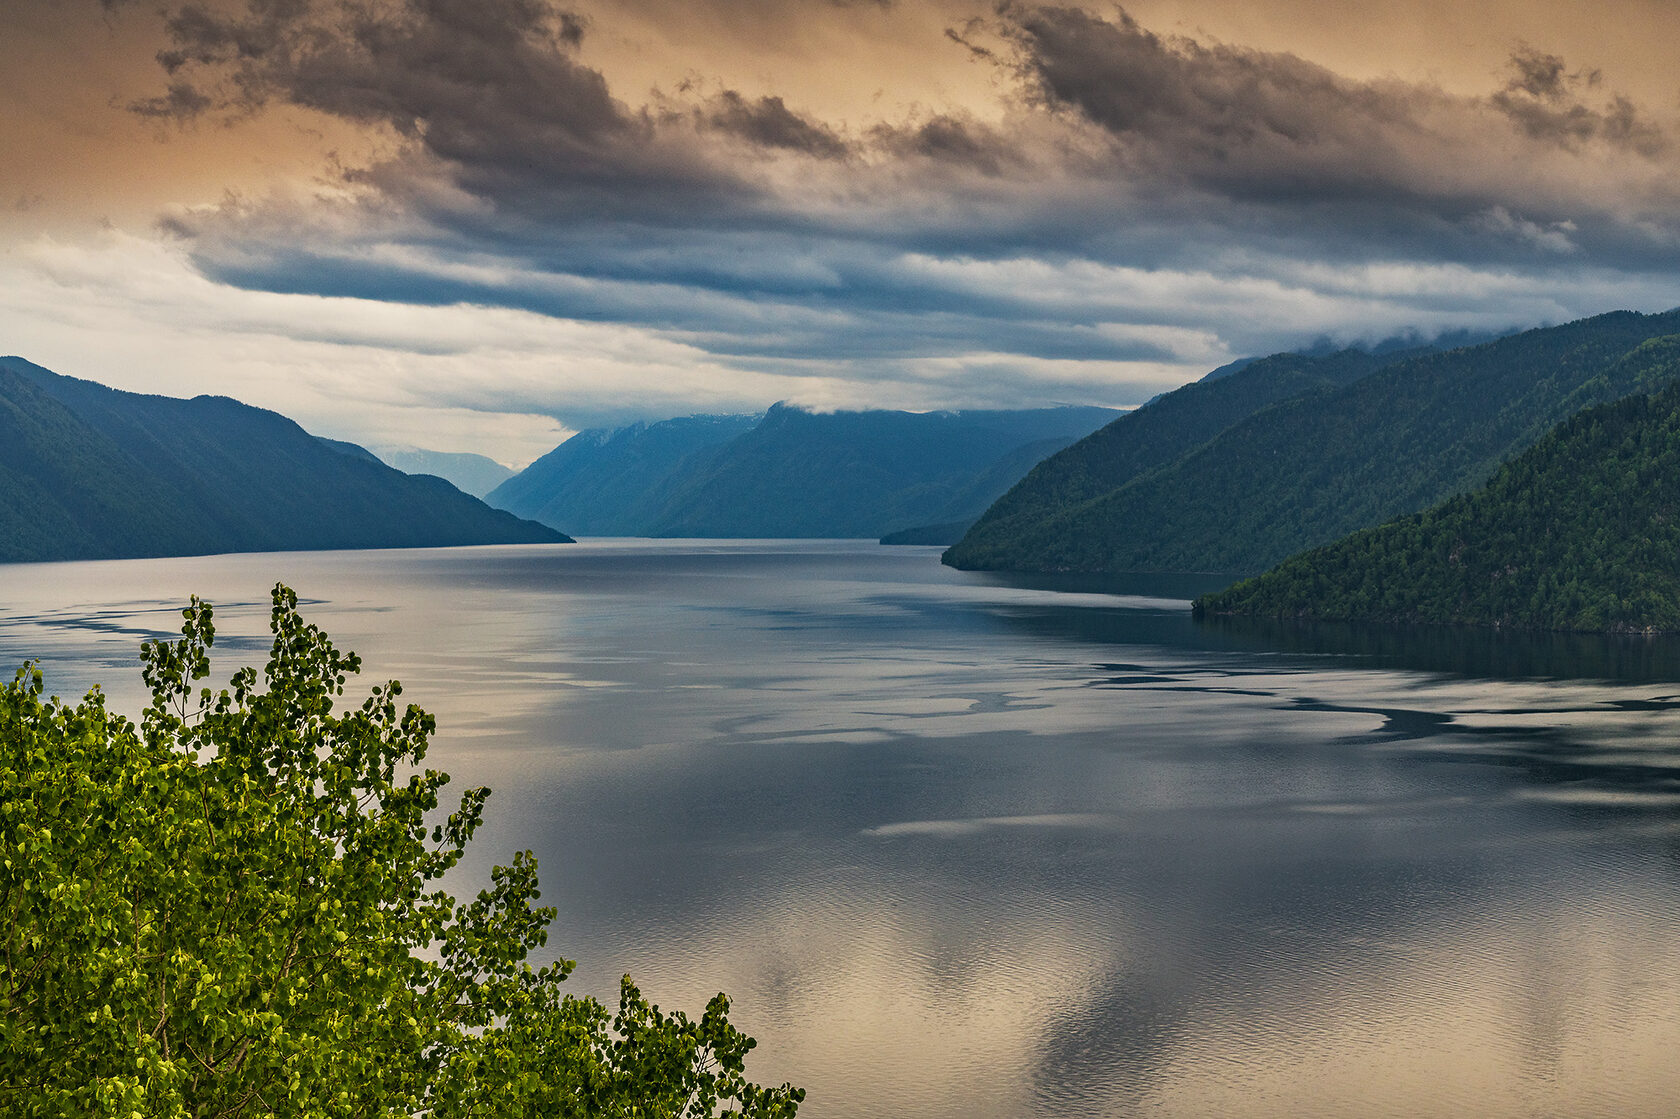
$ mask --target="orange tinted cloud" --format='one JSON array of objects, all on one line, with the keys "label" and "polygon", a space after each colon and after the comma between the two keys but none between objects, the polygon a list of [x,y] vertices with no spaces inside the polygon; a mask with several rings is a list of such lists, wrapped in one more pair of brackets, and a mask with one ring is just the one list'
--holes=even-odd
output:
[{"label": "orange tinted cloud", "polygon": [[[1069,4],[811,0],[373,0],[223,0],[192,7],[15,0],[17,33],[0,40],[0,140],[26,157],[0,174],[0,209],[12,243],[48,229],[67,237],[102,218],[167,243],[169,257],[215,292],[283,295],[285,307],[433,307],[539,322],[614,324],[691,370],[657,394],[634,368],[596,364],[587,378],[464,381],[449,405],[585,421],[656,399],[665,413],[747,398],[755,385],[806,403],[954,406],[1074,400],[1127,405],[1230,358],[1314,339],[1513,326],[1623,306],[1664,309],[1680,254],[1680,160],[1666,60],[1655,62],[1654,5],[1630,0],[1584,27],[1570,11],[1412,1],[1371,13],[1287,0],[1243,3],[1141,0],[1126,11]],[[301,320],[290,339],[307,346],[370,346],[364,331],[325,337]],[[382,333],[392,368],[414,370],[431,358]]]}]

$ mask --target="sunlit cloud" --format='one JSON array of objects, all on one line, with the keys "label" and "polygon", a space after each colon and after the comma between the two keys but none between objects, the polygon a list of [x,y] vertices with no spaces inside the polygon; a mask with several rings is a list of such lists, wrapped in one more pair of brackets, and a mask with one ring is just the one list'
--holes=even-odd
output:
[{"label": "sunlit cloud", "polygon": [[[1680,303],[1680,149],[1673,106],[1641,99],[1651,83],[1610,72],[1518,27],[1481,75],[1345,71],[1282,48],[1226,41],[1179,20],[1150,21],[1174,5],[1140,0],[1137,13],[1073,4],[676,5],[666,0],[245,3],[148,9],[119,3],[93,22],[26,0],[39,51],[85,42],[107,52],[104,130],[155,135],[158,158],[193,162],[190,192],[107,235],[63,230],[36,215],[64,204],[27,185],[8,214],[0,347],[96,379],[220,389],[364,440],[479,451],[521,462],[565,430],[698,411],[756,411],[779,399],[818,408],[1028,406],[1061,402],[1130,407],[1230,360],[1330,339],[1346,343],[1557,322],[1617,307],[1654,311]],[[220,136],[229,150],[258,136],[277,156],[207,196],[203,160]],[[837,77],[871,55],[898,58],[897,35],[919,44],[926,73],[871,72],[868,98]],[[678,66],[685,35],[698,61]]]}]

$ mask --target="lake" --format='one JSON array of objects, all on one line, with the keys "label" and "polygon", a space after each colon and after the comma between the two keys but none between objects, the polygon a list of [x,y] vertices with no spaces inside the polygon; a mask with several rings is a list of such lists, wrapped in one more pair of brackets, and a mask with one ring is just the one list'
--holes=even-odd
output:
[{"label": "lake", "polygon": [[569,984],[612,1001],[626,970],[659,1005],[697,1011],[720,988],[759,1046],[747,1068],[755,1080],[804,1085],[811,1119],[1055,1116],[1654,1116],[1674,1113],[1680,1086],[1680,656],[1670,642],[1195,624],[1186,598],[1219,580],[1015,583],[941,568],[936,551],[862,542],[595,541],[569,546],[251,555],[0,567],[0,666],[38,658],[58,695],[102,683],[118,711],[139,712],[138,641],[176,632],[188,594],[214,602],[219,635],[212,683],[267,650],[268,588],[284,580],[301,594],[306,616],[365,659],[361,688],[391,677],[440,720],[430,763],[496,791],[459,891],[526,846],[540,857],[545,902],[560,907],[549,944],[579,964]]}]

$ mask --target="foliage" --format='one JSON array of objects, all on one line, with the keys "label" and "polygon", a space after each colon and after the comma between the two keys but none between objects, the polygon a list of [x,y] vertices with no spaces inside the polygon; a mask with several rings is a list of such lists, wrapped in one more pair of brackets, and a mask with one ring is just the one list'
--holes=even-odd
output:
[{"label": "foliage", "polygon": [[1048,502],[982,551],[964,543],[952,556],[966,566],[1045,571],[1259,571],[1298,551],[1431,505],[1484,483],[1504,460],[1532,445],[1557,423],[1585,407],[1660,388],[1680,372],[1679,311],[1657,316],[1618,312],[1458,350],[1409,357],[1345,385],[1301,394],[1260,409],[1171,460],[1119,479],[1098,495]]},{"label": "foliage", "polygon": [[1653,395],[1637,396],[1583,411],[1508,465],[1482,490],[1292,558],[1266,574],[1197,601],[1198,613],[1327,619],[1473,624],[1548,630],[1680,632],[1680,384]]},{"label": "foliage", "polygon": [[786,1085],[768,1090],[745,1081],[741,1062],[754,1043],[729,1024],[722,994],[695,1020],[653,1007],[625,977],[616,1016],[593,999],[560,996],[570,962],[531,966],[554,910],[537,907],[537,862],[522,852],[473,898],[458,903],[438,882],[459,861],[481,818],[488,790],[472,789],[441,823],[435,811],[447,774],[420,769],[434,721],[389,683],[341,714],[333,708],[360,662],[299,617],[292,591],[274,590],[272,650],[263,677],[246,667],[220,692],[194,688],[208,673],[213,609],[194,598],[178,641],[143,646],[144,676],[153,698],[139,725],[108,711],[97,688],[76,706],[42,698],[41,671],[27,664],[0,700],[0,1117],[367,1116],[711,1116],[716,1111],[769,1118],[793,1115],[803,1093]]}]

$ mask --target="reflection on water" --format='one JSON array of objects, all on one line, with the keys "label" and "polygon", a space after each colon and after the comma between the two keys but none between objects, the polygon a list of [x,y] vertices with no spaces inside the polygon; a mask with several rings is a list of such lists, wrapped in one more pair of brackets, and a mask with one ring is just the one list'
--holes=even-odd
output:
[{"label": "reflection on water", "polygon": [[1557,633],[1529,633],[1440,626],[1381,626],[1338,623],[1222,618],[1201,623],[1205,640],[1221,642],[1231,649],[1357,656],[1385,666],[1494,678],[1551,677],[1608,679],[1626,682],[1680,681],[1680,637]]},{"label": "reflection on water", "polygon": [[1178,585],[1022,586],[939,568],[936,550],[824,544],[593,541],[580,546],[279,555],[9,567],[0,594],[0,662],[41,656],[56,691],[106,682],[119,708],[138,708],[137,640],[176,629],[179,604],[194,591],[216,602],[224,670],[264,648],[268,584],[283,578],[311,599],[310,617],[440,717],[434,759],[464,782],[496,788],[472,877],[526,845],[541,858],[546,898],[562,910],[550,943],[579,961],[578,986],[609,996],[626,969],[662,1004],[696,1007],[721,987],[761,1046],[750,1066],[757,1077],[806,1085],[809,1116],[1660,1115],[1679,1097],[1680,770],[1673,649],[1655,644],[1193,624]]}]

